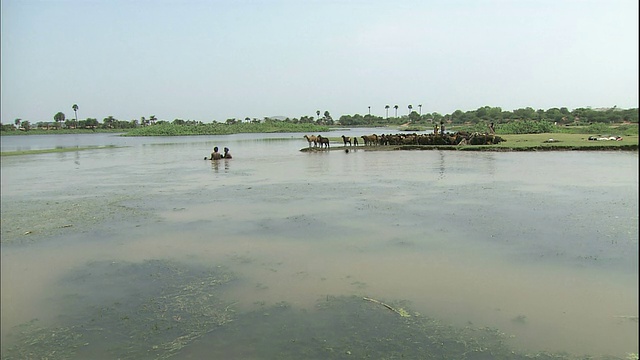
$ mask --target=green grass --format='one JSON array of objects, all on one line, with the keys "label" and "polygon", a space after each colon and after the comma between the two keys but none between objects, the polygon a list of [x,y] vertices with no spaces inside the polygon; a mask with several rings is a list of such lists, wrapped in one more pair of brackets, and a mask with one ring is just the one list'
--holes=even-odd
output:
[{"label": "green grass", "polygon": [[[524,150],[529,149],[534,150],[539,149],[543,150],[547,149],[564,150],[577,150],[582,149],[587,150],[628,149],[633,147],[638,148],[638,135],[624,136],[621,141],[594,141],[588,140],[589,136],[594,136],[587,134],[559,133],[543,133],[541,134],[523,134],[501,135],[506,141],[496,145],[490,145],[489,147],[501,149],[499,148],[518,150]],[[548,142],[551,138],[555,142]]]},{"label": "green grass", "polygon": [[304,132],[312,133],[319,132],[328,131],[330,127],[311,124],[297,124],[278,122],[267,122],[263,123],[244,123],[230,124],[214,123],[195,126],[189,126],[169,124],[162,124],[137,128],[128,131],[122,136],[180,136],[203,135],[222,135],[242,133],[281,133]]},{"label": "green grass", "polygon": [[[613,150],[638,151],[638,135],[623,136],[623,140],[619,141],[595,141],[587,140],[592,134],[554,133],[542,133],[540,134],[522,134],[498,135],[507,141],[492,145],[465,145],[461,146],[451,145],[403,145],[369,146],[365,147],[361,144],[358,148],[381,151],[386,150],[430,150],[434,149],[451,150],[476,151],[540,151],[585,150]],[[349,147],[342,146],[343,142],[341,138],[334,137],[330,137],[331,147],[332,150],[342,150]],[[316,151],[321,149],[311,148],[303,148],[302,151]],[[555,141],[549,142],[550,138]]]}]

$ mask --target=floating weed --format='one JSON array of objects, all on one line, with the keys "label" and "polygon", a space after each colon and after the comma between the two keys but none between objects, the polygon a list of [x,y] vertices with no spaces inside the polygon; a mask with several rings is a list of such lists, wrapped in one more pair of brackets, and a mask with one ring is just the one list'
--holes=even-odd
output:
[{"label": "floating weed", "polygon": [[[221,301],[217,295],[221,286],[233,280],[233,275],[219,268],[187,267],[175,262],[160,260],[152,260],[141,263],[105,262],[90,263],[61,284],[62,288],[69,287],[74,292],[81,293],[74,299],[68,296],[69,307],[59,318],[60,325],[55,327],[39,327],[35,320],[14,329],[12,345],[3,354],[3,359],[22,359],[29,358],[48,359],[91,358],[91,354],[108,353],[114,358],[125,359],[139,359],[144,358],[165,359],[171,357],[203,335],[233,320],[235,313],[233,305]],[[110,293],[118,293],[116,297],[106,295]]]},{"label": "floating weed", "polygon": [[[233,280],[233,275],[220,268],[190,267],[171,261],[152,260],[141,263],[103,262],[89,264],[67,280],[71,284],[81,283],[81,289],[92,291],[103,290],[98,297],[90,293],[64,297],[69,303],[69,310],[56,327],[43,327],[35,320],[13,329],[13,342],[3,353],[3,359],[80,359],[102,357],[125,359],[170,359],[185,355],[185,347],[192,358],[227,358],[238,350],[244,358],[267,359],[400,359],[520,360],[533,359],[577,360],[587,358],[591,360],[625,360],[617,357],[577,356],[564,353],[521,353],[509,346],[510,336],[496,329],[469,324],[463,327],[446,324],[435,318],[412,311],[407,301],[375,299],[364,297],[323,295],[311,308],[301,308],[284,301],[267,306],[265,301],[254,302],[261,307],[253,311],[238,313],[234,310],[235,303],[224,303],[219,297],[223,285]],[[115,289],[121,289],[117,297],[104,297]],[[627,355],[626,360],[639,359],[636,353]]]},{"label": "floating weed", "polygon": [[456,327],[414,312],[409,316],[408,305],[403,302],[388,302],[355,296],[333,296],[327,295],[318,300],[313,309],[301,309],[281,303],[237,316],[234,322],[226,324],[223,330],[210,333],[194,344],[190,351],[194,356],[205,355],[211,358],[223,358],[233,349],[241,349],[246,357],[260,359],[421,359],[454,359],[458,360],[495,359],[515,360],[536,359],[576,360],[588,358],[592,360],[610,360],[616,357],[593,357],[575,356],[563,353],[519,353],[508,345],[510,337],[499,330],[486,327]]}]

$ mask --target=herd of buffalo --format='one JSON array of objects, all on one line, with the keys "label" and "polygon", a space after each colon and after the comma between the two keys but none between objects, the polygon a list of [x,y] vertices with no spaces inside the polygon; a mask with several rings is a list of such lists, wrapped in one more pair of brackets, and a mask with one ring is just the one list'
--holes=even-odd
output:
[{"label": "herd of buffalo", "polygon": [[[456,132],[454,133],[436,134],[432,133],[426,134],[419,134],[415,133],[409,134],[386,134],[379,135],[375,134],[369,135],[363,135],[359,137],[353,137],[341,136],[344,146],[360,146],[359,139],[362,141],[362,146],[406,145],[488,145],[497,144],[506,140],[493,134],[481,133],[476,132],[472,133],[462,132]],[[330,143],[329,138],[319,135],[303,135],[308,142],[310,147],[330,148]]]}]

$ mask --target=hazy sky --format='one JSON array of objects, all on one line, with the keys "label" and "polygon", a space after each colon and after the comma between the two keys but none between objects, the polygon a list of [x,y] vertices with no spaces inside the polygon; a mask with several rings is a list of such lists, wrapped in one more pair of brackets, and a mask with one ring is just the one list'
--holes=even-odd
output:
[{"label": "hazy sky", "polygon": [[411,103],[415,111],[447,113],[472,110],[488,105],[510,110],[527,107],[545,110],[554,107],[601,107],[638,108],[638,0],[284,0],[1,0],[1,123],[13,123],[16,117],[33,122],[51,121],[58,111],[73,119],[72,104],[79,104],[78,119],[96,118],[100,121],[110,115],[122,121],[155,115],[159,120],[187,119],[207,122],[274,116],[298,117],[328,111],[335,120],[344,114],[368,114],[385,116],[385,105],[399,105],[398,115],[406,114]]}]

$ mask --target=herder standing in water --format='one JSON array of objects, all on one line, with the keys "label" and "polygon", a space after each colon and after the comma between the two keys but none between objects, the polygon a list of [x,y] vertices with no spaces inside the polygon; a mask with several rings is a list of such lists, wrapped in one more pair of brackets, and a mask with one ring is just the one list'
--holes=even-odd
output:
[{"label": "herder standing in water", "polygon": [[224,149],[224,154],[221,156],[225,159],[231,159],[232,157],[232,155],[230,153],[228,148],[226,146]]},{"label": "herder standing in water", "polygon": [[222,156],[219,152],[217,145],[216,147],[214,147],[212,154],[211,152],[211,156],[210,160],[217,160],[222,158]]}]

